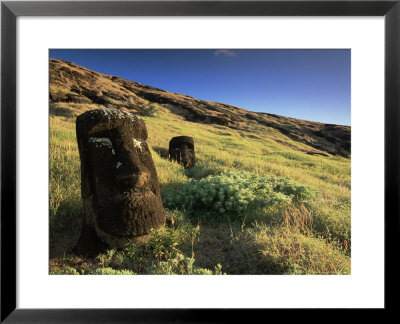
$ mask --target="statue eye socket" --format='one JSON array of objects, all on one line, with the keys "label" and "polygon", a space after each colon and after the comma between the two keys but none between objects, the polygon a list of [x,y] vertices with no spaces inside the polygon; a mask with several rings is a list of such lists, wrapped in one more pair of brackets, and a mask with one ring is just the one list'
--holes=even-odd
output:
[{"label": "statue eye socket", "polygon": [[106,148],[111,149],[112,153],[115,154],[115,152],[113,146],[113,145],[110,139],[106,137],[89,137],[88,142],[93,144],[96,148]]}]

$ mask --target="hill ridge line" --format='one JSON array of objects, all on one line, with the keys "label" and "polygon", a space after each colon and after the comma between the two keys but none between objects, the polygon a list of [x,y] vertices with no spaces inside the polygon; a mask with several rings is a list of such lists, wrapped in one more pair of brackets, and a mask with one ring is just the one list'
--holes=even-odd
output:
[{"label": "hill ridge line", "polygon": [[251,111],[224,103],[202,100],[187,95],[171,92],[119,77],[98,72],[65,60],[50,58],[49,63],[50,89],[49,98],[51,103],[65,102],[83,106],[94,104],[104,107],[122,109],[142,115],[147,107],[153,103],[161,105],[169,110],[174,114],[188,121],[209,124],[217,124],[242,131],[251,132],[252,127],[259,125],[275,129],[292,140],[298,141],[312,147],[308,154],[329,154],[349,157],[351,149],[351,126],[329,124],[299,119],[291,117],[286,117],[268,113]]}]

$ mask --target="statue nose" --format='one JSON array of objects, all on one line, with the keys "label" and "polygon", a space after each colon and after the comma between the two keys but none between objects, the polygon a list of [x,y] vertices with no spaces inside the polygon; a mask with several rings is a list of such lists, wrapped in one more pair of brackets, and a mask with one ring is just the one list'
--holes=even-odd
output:
[{"label": "statue nose", "polygon": [[184,164],[188,163],[188,158],[186,154],[183,154],[182,157],[182,163]]},{"label": "statue nose", "polygon": [[145,185],[148,181],[150,177],[148,172],[142,172],[140,171],[136,173],[122,174],[117,176],[116,179],[119,183],[129,186],[141,186]]},{"label": "statue nose", "polygon": [[188,151],[187,147],[183,147],[182,149],[181,147],[181,152],[182,160],[187,160],[188,155]]}]

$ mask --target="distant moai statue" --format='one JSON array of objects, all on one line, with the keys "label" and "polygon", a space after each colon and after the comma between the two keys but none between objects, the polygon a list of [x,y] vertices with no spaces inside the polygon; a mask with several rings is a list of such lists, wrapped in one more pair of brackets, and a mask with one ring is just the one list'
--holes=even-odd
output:
[{"label": "distant moai statue", "polygon": [[75,253],[94,256],[106,248],[119,248],[131,243],[145,242],[150,236],[150,230],[158,228],[165,224],[166,218],[161,200],[159,183],[156,171],[148,145],[146,141],[148,135],[144,121],[139,117],[128,112],[115,109],[96,109],[84,113],[77,117],[76,126],[77,139],[81,163],[81,195],[83,199],[85,216],[82,233],[75,248]]},{"label": "distant moai statue", "polygon": [[186,168],[191,167],[195,165],[194,138],[187,136],[178,136],[172,138],[169,143],[169,159],[174,160],[181,164]]}]

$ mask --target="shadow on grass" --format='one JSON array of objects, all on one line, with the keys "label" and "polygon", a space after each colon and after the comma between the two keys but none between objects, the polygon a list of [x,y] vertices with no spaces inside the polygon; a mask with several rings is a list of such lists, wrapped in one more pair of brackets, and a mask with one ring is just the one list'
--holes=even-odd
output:
[{"label": "shadow on grass", "polygon": [[163,147],[154,146],[152,147],[155,152],[162,158],[164,159],[168,159],[169,158],[168,149]]},{"label": "shadow on grass", "polygon": [[49,236],[50,240],[50,258],[64,256],[70,253],[80,234],[84,215],[83,206],[81,199],[76,199],[74,200],[70,200],[62,201],[57,209],[58,210],[50,210]]},{"label": "shadow on grass", "polygon": [[176,182],[171,182],[164,184],[160,186],[161,196],[163,200],[168,197],[170,197],[176,195],[180,190],[184,182],[182,181],[179,182],[175,181]]},{"label": "shadow on grass", "polygon": [[[211,268],[216,264],[221,264],[224,273],[235,275],[240,274],[284,274],[288,268],[284,266],[283,261],[273,256],[263,255],[260,252],[260,247],[256,243],[251,241],[241,229],[237,223],[230,226],[225,224],[213,227],[205,225],[201,226],[200,236],[198,240],[195,244],[194,252],[197,267]],[[187,251],[192,247],[186,246]]]},{"label": "shadow on grass", "polygon": [[197,180],[204,178],[208,176],[217,174],[219,171],[205,166],[203,165],[196,165],[192,167],[185,169],[185,175],[189,178]]}]

